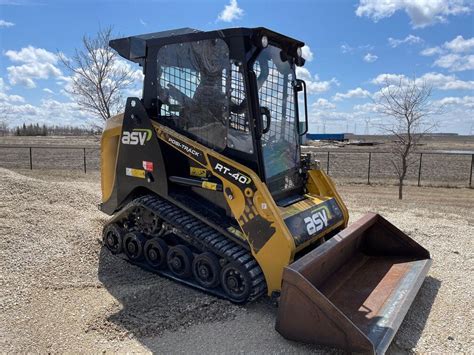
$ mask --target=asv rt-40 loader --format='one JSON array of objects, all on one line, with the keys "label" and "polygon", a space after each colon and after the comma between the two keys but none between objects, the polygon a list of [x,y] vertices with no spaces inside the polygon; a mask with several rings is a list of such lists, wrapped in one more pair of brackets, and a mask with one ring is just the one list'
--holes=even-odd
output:
[{"label": "asv rt-40 loader", "polygon": [[122,56],[141,65],[145,74],[142,98],[128,98],[124,113],[108,120],[101,141],[102,197],[101,210],[113,216],[104,229],[104,244],[115,254],[120,254],[132,262],[177,281],[238,303],[252,301],[265,294],[280,298],[276,329],[287,339],[330,345],[356,351],[385,352],[422,283],[431,263],[428,252],[379,215],[371,213],[348,227],[348,212],[332,181],[317,165],[310,155],[301,156],[300,138],[307,130],[308,122],[305,82],[295,77],[295,67],[305,65],[301,54],[304,43],[264,28],[236,28],[207,32],[182,29],[112,40],[109,45]]}]

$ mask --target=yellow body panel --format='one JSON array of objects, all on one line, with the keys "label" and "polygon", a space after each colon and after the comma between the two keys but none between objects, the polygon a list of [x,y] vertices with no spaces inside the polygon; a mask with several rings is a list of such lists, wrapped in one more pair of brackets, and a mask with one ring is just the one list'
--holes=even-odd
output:
[{"label": "yellow body panel", "polygon": [[320,170],[310,170],[308,173],[308,179],[306,187],[309,193],[314,195],[321,196],[325,196],[334,198],[337,202],[343,213],[344,219],[344,228],[347,227],[349,219],[349,214],[348,210],[339,194],[336,189],[335,185],[332,180],[324,171]]},{"label": "yellow body panel", "polygon": [[116,161],[118,156],[118,152],[124,114],[119,114],[107,120],[101,139],[101,180],[102,202],[106,202],[110,197],[113,189],[115,177]]}]

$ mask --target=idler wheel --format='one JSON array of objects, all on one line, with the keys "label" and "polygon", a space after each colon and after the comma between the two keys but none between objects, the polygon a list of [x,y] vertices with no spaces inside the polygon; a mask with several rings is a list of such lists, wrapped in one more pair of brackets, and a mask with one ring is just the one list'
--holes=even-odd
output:
[{"label": "idler wheel", "polygon": [[246,302],[251,292],[251,280],[250,276],[245,268],[238,264],[234,263],[229,263],[222,268],[220,279],[223,288],[230,300],[237,303]]},{"label": "idler wheel", "polygon": [[193,255],[189,248],[183,245],[175,245],[177,246],[170,247],[167,254],[167,264],[170,271],[176,276],[180,278],[188,278],[192,273],[192,265]]},{"label": "idler wheel", "polygon": [[142,233],[136,232],[130,232],[125,235],[123,243],[124,252],[131,261],[138,261],[142,259],[143,255],[144,245],[146,241],[146,237]]},{"label": "idler wheel", "polygon": [[124,229],[119,226],[117,223],[112,223],[105,226],[103,230],[103,244],[114,254],[118,254],[122,252],[123,238],[125,233]]},{"label": "idler wheel", "polygon": [[145,243],[144,250],[144,255],[147,262],[149,266],[157,270],[162,269],[167,265],[167,260],[168,246],[165,241],[159,238],[154,238],[149,240]]},{"label": "idler wheel", "polygon": [[218,260],[216,256],[208,252],[200,254],[194,258],[192,266],[192,270],[195,280],[202,286],[206,288],[212,288],[216,287],[219,283],[220,270],[221,268]]}]

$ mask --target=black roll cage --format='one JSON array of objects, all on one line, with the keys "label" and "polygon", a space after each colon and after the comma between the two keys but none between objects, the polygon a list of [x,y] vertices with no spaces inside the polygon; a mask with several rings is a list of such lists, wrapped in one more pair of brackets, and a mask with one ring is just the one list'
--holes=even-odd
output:
[{"label": "black roll cage", "polygon": [[237,62],[242,66],[245,89],[247,95],[249,115],[249,123],[253,138],[253,148],[252,153],[243,152],[229,148],[225,149],[224,154],[231,156],[235,160],[245,164],[258,173],[262,181],[266,181],[265,170],[263,164],[263,157],[261,137],[263,129],[262,124],[262,116],[258,96],[258,80],[252,68],[255,61],[264,48],[261,43],[263,35],[267,37],[269,45],[274,45],[282,49],[282,51],[298,65],[302,66],[305,60],[297,55],[298,48],[303,47],[305,43],[262,27],[256,28],[234,28],[210,31],[201,31],[190,28],[185,28],[116,39],[110,41],[109,45],[123,57],[138,64],[143,67],[144,78],[142,102],[151,119],[158,119],[159,106],[158,99],[157,55],[160,48],[166,45],[204,40],[221,39],[227,43],[230,59]]}]

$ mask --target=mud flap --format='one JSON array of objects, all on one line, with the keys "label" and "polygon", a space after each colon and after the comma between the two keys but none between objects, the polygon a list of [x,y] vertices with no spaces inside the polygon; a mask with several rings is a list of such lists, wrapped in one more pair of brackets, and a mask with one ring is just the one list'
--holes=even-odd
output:
[{"label": "mud flap", "polygon": [[369,213],[325,243],[284,269],[282,290],[275,329],[286,338],[291,340],[332,346],[358,352],[382,354],[386,351],[422,284],[431,264],[430,253],[378,214]]}]

